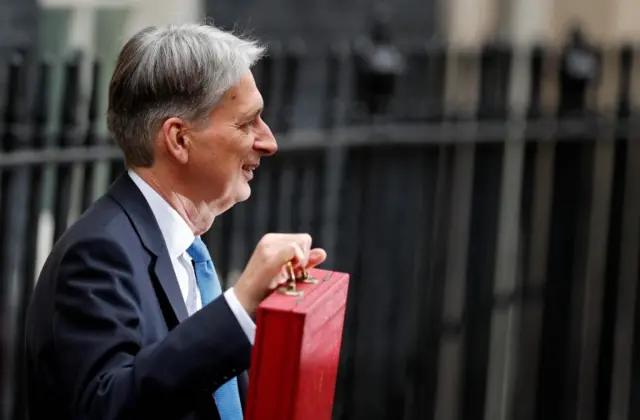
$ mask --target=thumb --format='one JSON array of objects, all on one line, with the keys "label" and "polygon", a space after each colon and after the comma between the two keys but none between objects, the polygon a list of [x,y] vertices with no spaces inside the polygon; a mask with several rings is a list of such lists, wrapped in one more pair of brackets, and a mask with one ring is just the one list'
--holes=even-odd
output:
[{"label": "thumb", "polygon": [[327,254],[325,250],[321,248],[315,248],[310,251],[306,268],[312,268],[318,265],[323,263],[327,258]]}]

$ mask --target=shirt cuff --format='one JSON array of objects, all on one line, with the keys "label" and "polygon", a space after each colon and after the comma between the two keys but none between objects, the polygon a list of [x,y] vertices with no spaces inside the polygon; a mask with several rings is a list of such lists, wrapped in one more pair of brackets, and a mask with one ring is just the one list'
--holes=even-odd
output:
[{"label": "shirt cuff", "polygon": [[247,337],[252,346],[255,340],[255,335],[256,325],[246,311],[241,305],[236,296],[233,288],[229,288],[224,294],[226,300],[232,311],[236,317]]}]

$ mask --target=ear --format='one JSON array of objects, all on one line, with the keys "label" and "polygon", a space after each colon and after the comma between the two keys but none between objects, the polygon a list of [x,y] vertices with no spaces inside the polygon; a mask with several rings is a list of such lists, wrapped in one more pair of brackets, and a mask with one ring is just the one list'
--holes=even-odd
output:
[{"label": "ear", "polygon": [[161,128],[161,133],[162,141],[166,148],[168,154],[181,164],[187,163],[188,159],[188,149],[190,145],[190,141],[186,124],[181,118],[168,118],[163,124]]}]

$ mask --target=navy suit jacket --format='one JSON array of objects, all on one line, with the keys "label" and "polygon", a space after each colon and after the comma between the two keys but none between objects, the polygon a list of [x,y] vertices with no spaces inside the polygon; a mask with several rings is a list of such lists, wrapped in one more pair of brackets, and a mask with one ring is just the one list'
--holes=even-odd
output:
[{"label": "navy suit jacket", "polygon": [[42,270],[28,309],[26,329],[27,396],[31,420],[52,419],[215,419],[220,418],[211,394],[230,377],[238,375],[243,403],[247,382],[246,376],[251,354],[251,344],[222,295],[189,318],[162,234],[144,197],[126,173],[116,181],[107,194],[97,201],[56,243]]}]

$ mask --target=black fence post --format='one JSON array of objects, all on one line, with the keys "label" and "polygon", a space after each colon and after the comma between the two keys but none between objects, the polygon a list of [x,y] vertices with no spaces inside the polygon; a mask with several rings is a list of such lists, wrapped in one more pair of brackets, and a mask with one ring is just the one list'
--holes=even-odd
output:
[{"label": "black fence post", "polygon": [[[72,146],[77,142],[78,116],[78,103],[80,92],[80,69],[82,56],[78,53],[73,59],[66,63],[64,75],[64,87],[61,108],[61,126],[56,145],[59,148],[66,148]],[[73,163],[65,162],[57,164],[56,185],[53,208],[55,224],[54,229],[54,242],[57,241],[67,228],[70,212],[72,189]]]},{"label": "black fence post", "polygon": [[326,94],[324,99],[323,120],[323,128],[326,130],[331,130],[335,125],[337,120],[339,107],[339,87],[342,56],[340,46],[336,45],[332,45],[328,52],[326,59],[327,63],[327,71]]},{"label": "black fence post", "polygon": [[293,124],[295,96],[297,92],[296,88],[298,84],[300,67],[302,61],[306,55],[306,46],[302,40],[298,40],[287,47],[282,58],[284,61],[284,80],[281,92],[281,105],[279,108],[278,117],[276,124],[276,131],[280,134],[287,134],[290,130]]},{"label": "black fence post", "polygon": [[[24,258],[23,262],[22,293],[18,298],[19,334],[19,342],[21,346],[24,341],[24,328],[26,312],[35,281],[36,271],[36,260],[40,218],[43,208],[43,189],[45,173],[43,163],[37,163],[30,168],[30,185],[29,189],[31,193],[28,200],[27,219],[23,252]],[[35,99],[32,104],[33,116],[31,120],[33,124],[33,130],[30,135],[26,147],[36,152],[41,151],[46,147],[47,137],[46,130],[48,122],[47,113],[47,107],[41,105],[49,102],[49,79],[51,72],[51,66],[47,61],[43,61],[38,69]],[[17,366],[14,381],[18,391],[17,406],[14,419],[28,419],[27,413],[28,409],[25,392],[26,383],[24,367],[25,357],[24,349],[17,353],[15,364]]]},{"label": "black fence post", "polygon": [[327,61],[327,72],[326,95],[324,99],[324,119],[323,128],[325,132],[326,146],[324,153],[323,165],[317,176],[323,178],[322,183],[323,187],[320,199],[322,203],[322,218],[321,241],[328,253],[328,263],[335,265],[340,257],[336,255],[338,240],[340,219],[340,202],[345,173],[345,168],[348,150],[346,146],[340,143],[336,135],[336,129],[341,125],[338,121],[342,119],[342,105],[345,101],[341,82],[344,67],[347,62],[346,56],[349,52],[348,45],[333,44],[328,52]]},{"label": "black fence post", "polygon": [[[99,106],[100,102],[99,93],[99,86],[101,71],[100,61],[95,60],[93,64],[92,79],[92,84],[88,114],[88,124],[86,136],[84,142],[84,147],[91,147],[97,145],[99,140],[97,133],[97,128],[99,117]],[[94,201],[93,191],[97,162],[87,162],[84,166],[84,171],[82,197],[82,204],[81,208],[84,212]]]},{"label": "black fence post", "polygon": [[[27,221],[24,209],[30,196],[27,167],[14,167],[3,171],[2,176],[0,219],[1,224],[0,241],[1,252],[0,257],[0,269],[2,277],[0,302],[2,335],[1,349],[0,390],[0,397],[3,401],[2,410],[2,418],[15,418],[18,392],[14,380],[17,368],[15,362],[20,351],[20,336],[19,314],[22,309],[19,305],[23,286],[22,262],[26,255],[21,252]],[[24,56],[16,53],[12,58],[9,68],[5,113],[3,123],[2,149],[4,153],[13,152],[23,147],[24,132],[22,122],[22,87],[23,75],[26,68]]]},{"label": "black fence post", "polygon": [[273,77],[274,55],[279,48],[275,47],[270,47],[268,52],[258,63],[255,68],[254,72],[257,86],[261,93],[264,103],[264,109],[268,110],[272,102],[273,82]]},{"label": "black fence post", "polygon": [[[619,260],[611,264],[617,272],[617,281],[611,291],[608,306],[615,326],[608,331],[611,336],[611,344],[609,364],[605,365],[603,377],[608,374],[601,388],[603,399],[607,399],[608,405],[598,410],[598,418],[604,418],[608,413],[609,419],[622,418],[620,419],[635,418],[640,414],[640,404],[638,400],[638,378],[640,363],[637,353],[639,328],[638,291],[639,271],[640,237],[637,233],[640,229],[640,191],[637,187],[640,176],[640,131],[638,126],[631,128],[626,139],[621,139],[621,143],[626,146],[626,156],[620,166],[624,168],[617,183],[619,189],[618,198],[613,205],[617,212],[612,215],[612,220],[620,220],[619,226],[610,243],[617,244],[618,253],[612,254]],[[621,61],[622,71],[620,89],[622,96],[619,101],[618,114],[620,120],[629,122],[630,117],[636,116],[640,100],[639,91],[634,86],[639,86],[640,50],[630,46],[624,46],[621,53]]]},{"label": "black fence post", "polygon": [[440,45],[428,46],[423,50],[426,57],[426,69],[423,78],[428,90],[424,93],[425,101],[425,113],[424,120],[427,122],[441,122],[444,118],[444,107],[446,67],[446,50]]},{"label": "black fence post", "polygon": [[[463,418],[471,420],[475,416],[482,416],[486,408],[487,383],[490,347],[493,282],[495,276],[501,188],[503,167],[504,139],[500,138],[497,142],[482,141],[476,145],[474,153],[474,168],[472,186],[470,230],[469,234],[465,300],[465,336],[464,365]],[[501,46],[490,44],[484,46],[480,54],[479,92],[477,114],[478,122],[504,121],[507,109],[510,62],[510,52]]]},{"label": "black fence post", "polygon": [[[36,264],[35,257],[37,253],[37,246],[39,230],[39,221],[43,208],[43,190],[45,175],[44,162],[33,165],[31,177],[33,195],[29,202],[27,239],[25,247],[25,255],[29,256],[25,262],[25,281],[32,285],[36,276]],[[50,91],[51,64],[44,60],[39,64],[37,87],[32,107],[32,117],[33,129],[31,142],[34,152],[43,151],[47,146],[47,130],[49,122],[47,107],[41,105],[49,103]]]}]

